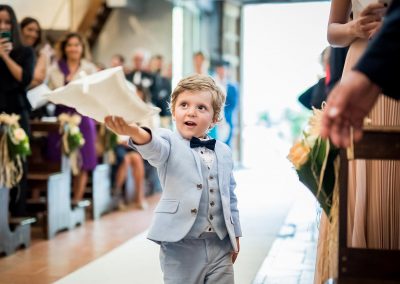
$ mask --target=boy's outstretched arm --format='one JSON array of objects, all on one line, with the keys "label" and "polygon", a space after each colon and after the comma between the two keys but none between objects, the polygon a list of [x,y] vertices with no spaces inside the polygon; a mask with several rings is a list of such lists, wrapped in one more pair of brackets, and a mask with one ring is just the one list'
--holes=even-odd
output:
[{"label": "boy's outstretched arm", "polygon": [[136,123],[128,124],[126,122],[122,117],[114,116],[106,116],[104,120],[107,127],[114,132],[119,135],[123,135],[131,137],[131,138],[135,143],[136,144],[141,145],[149,143],[151,140],[151,135],[145,130],[137,125]]}]

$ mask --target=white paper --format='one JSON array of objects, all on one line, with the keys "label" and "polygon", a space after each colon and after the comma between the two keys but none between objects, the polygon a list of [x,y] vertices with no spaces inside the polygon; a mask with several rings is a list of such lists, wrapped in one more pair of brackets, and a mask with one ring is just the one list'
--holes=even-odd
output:
[{"label": "white paper", "polygon": [[137,122],[160,111],[159,108],[149,106],[136,95],[136,90],[133,84],[126,80],[121,67],[115,67],[98,72],[73,81],[67,85],[53,91],[46,96],[48,100],[56,104],[62,104],[74,108],[83,115],[93,118],[99,122],[103,123],[106,116],[111,115],[120,116],[125,119],[128,123]]},{"label": "white paper", "polygon": [[47,94],[51,91],[46,84],[43,83],[27,91],[27,97],[31,105],[33,110],[38,108],[44,105],[48,102],[47,98]]}]

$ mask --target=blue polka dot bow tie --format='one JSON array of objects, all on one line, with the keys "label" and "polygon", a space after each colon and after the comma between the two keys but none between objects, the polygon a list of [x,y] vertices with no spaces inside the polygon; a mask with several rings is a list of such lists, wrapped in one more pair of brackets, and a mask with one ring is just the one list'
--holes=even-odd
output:
[{"label": "blue polka dot bow tie", "polygon": [[204,140],[200,140],[200,139],[196,137],[192,137],[192,138],[190,141],[190,147],[192,148],[201,147],[205,147],[211,150],[214,150],[216,141],[215,139]]}]

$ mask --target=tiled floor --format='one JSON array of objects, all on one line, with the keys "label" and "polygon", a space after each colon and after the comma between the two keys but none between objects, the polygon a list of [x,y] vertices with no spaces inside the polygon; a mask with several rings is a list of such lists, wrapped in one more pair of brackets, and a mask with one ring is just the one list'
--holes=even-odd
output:
[{"label": "tiled floor", "polygon": [[312,197],[305,193],[304,199],[296,201],[289,214],[279,234],[258,273],[253,284],[312,284],[313,282],[318,232],[316,227],[317,211]]}]

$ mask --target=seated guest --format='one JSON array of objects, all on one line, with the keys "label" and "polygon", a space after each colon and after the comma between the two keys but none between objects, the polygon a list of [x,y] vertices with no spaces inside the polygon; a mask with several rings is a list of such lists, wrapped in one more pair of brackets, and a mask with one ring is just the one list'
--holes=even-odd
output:
[{"label": "seated guest", "polygon": [[[95,73],[97,69],[95,65],[84,59],[85,55],[84,43],[82,37],[76,33],[68,33],[61,43],[60,46],[61,59],[49,69],[49,78],[48,85],[52,90],[65,85],[79,77],[79,73],[83,71],[87,74]],[[79,127],[86,142],[80,150],[82,163],[79,173],[74,177],[73,184],[73,203],[79,202],[83,197],[88,178],[88,171],[93,170],[97,163],[96,151],[95,148],[96,134],[95,121],[88,117],[82,115],[82,120]],[[59,161],[61,157],[60,140],[60,135],[54,136],[49,136],[49,150],[48,154],[50,159]],[[62,105],[57,105],[55,112],[57,116],[62,113],[72,114],[77,113],[75,109]]]}]

